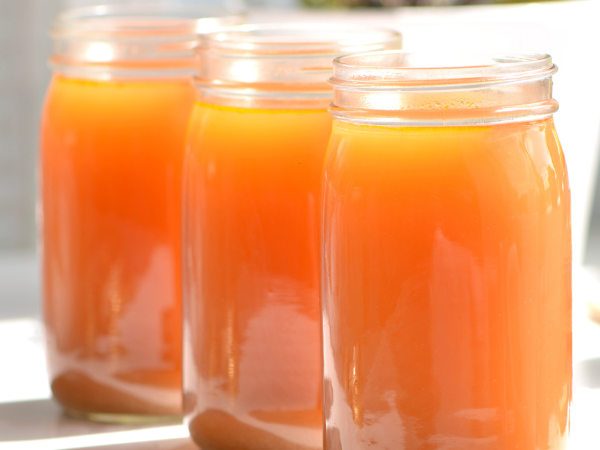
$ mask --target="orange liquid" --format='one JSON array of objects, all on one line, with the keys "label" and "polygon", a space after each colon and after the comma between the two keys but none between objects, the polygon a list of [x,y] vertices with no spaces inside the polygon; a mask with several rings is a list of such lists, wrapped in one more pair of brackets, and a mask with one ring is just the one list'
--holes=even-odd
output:
[{"label": "orange liquid", "polygon": [[304,450],[322,447],[321,382],[318,237],[322,162],[331,128],[331,120],[326,111],[292,111],[240,109],[196,104],[192,118],[184,181],[184,245],[186,249],[184,273],[184,355],[184,407],[193,439],[205,450],[248,449]]},{"label": "orange liquid", "polygon": [[193,86],[185,80],[108,82],[81,81],[57,76],[52,82],[46,104],[42,127],[41,161],[43,216],[42,221],[45,319],[48,336],[48,360],[52,389],[55,397],[65,408],[84,413],[172,415],[181,413],[180,213],[181,175],[187,123],[195,95]]},{"label": "orange liquid", "polygon": [[324,309],[324,414],[326,418],[325,449],[514,450],[554,450],[566,448],[571,397],[571,288],[570,195],[565,164],[551,118],[545,121],[479,127],[431,128],[381,128],[335,122],[325,172],[323,299]]}]

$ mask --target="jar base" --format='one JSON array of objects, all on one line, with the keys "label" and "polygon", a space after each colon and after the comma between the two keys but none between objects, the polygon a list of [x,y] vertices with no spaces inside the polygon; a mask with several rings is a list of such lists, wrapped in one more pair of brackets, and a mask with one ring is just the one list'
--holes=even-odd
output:
[{"label": "jar base", "polygon": [[63,410],[66,415],[73,418],[88,420],[93,422],[109,424],[132,425],[174,424],[183,423],[183,415],[164,415],[116,413],[90,412],[85,412],[70,408],[63,407]]}]

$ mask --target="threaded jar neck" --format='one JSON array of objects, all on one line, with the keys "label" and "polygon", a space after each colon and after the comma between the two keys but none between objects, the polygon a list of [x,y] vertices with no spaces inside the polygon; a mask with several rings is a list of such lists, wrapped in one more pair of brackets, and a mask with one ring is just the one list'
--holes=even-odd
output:
[{"label": "threaded jar neck", "polygon": [[213,31],[219,27],[241,23],[244,15],[233,14],[223,9],[195,7],[182,5],[157,5],[127,4],[123,5],[105,5],[72,9],[58,15],[51,32],[54,44],[54,49],[50,62],[53,69],[66,76],[89,79],[187,77],[192,76],[195,65],[194,50],[198,34]]},{"label": "threaded jar neck", "polygon": [[540,120],[551,116],[558,108],[557,102],[552,99],[552,75],[558,71],[549,55],[528,53],[487,54],[483,53],[414,53],[399,51],[382,51],[342,57],[335,60],[329,84],[333,87],[334,96],[330,111],[333,118],[354,123],[390,126],[443,126],[482,125],[495,123]]},{"label": "threaded jar neck", "polygon": [[401,35],[394,30],[351,25],[327,24],[267,24],[263,25],[244,25],[230,28],[200,36],[197,54],[196,84],[204,101],[225,105],[242,107],[293,108],[326,108],[332,97],[332,88],[326,83],[331,73],[333,59],[345,54],[401,48]]}]

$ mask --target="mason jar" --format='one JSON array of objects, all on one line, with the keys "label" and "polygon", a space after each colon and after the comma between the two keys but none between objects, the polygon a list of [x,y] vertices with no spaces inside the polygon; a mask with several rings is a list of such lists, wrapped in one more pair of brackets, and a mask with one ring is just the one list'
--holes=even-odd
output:
[{"label": "mason jar", "polygon": [[193,440],[206,449],[322,449],[321,381],[319,283],[319,248],[321,168],[333,122],[326,112],[333,95],[328,83],[333,57],[354,52],[401,47],[400,35],[394,31],[332,24],[248,25],[200,37],[196,83],[198,94],[189,127],[184,174],[183,216],[184,280],[184,409]]},{"label": "mason jar", "polygon": [[488,54],[410,53],[391,51],[337,58],[330,83],[335,91],[330,111],[334,122],[324,170],[322,273],[325,449],[484,449],[561,450],[566,447],[571,399],[571,259],[570,192],[564,158],[552,117],[559,105],[552,98],[552,76],[557,70],[549,55],[509,53]]},{"label": "mason jar", "polygon": [[41,126],[40,191],[41,209],[40,223],[43,269],[43,302],[49,374],[53,396],[69,414],[101,421],[135,422],[160,420],[181,416],[181,344],[180,229],[181,177],[186,127],[195,97],[192,79],[196,33],[214,30],[218,24],[240,22],[240,16],[224,16],[224,11],[142,5],[84,7],[60,14],[52,31],[54,50],[51,60],[54,73],[47,95]]}]

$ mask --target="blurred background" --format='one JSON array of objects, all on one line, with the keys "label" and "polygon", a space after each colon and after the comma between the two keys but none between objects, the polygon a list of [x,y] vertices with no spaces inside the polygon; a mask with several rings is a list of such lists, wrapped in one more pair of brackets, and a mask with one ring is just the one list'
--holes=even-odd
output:
[{"label": "blurred background", "polygon": [[64,9],[101,3],[126,3],[201,4],[248,10],[250,21],[312,21],[341,20],[377,24],[398,29],[404,34],[405,47],[412,49],[499,48],[507,50],[526,50],[551,53],[560,69],[555,78],[555,97],[561,105],[555,118],[566,156],[573,190],[573,225],[574,263],[591,267],[600,267],[600,188],[597,181],[600,128],[599,94],[595,93],[600,62],[589,50],[600,41],[600,0],[519,3],[512,0],[145,0],[0,0],[0,317],[14,317],[38,312],[39,280],[36,263],[36,228],[35,224],[36,170],[39,119],[45,91],[51,75],[47,61],[53,46],[48,34],[55,14]]},{"label": "blurred background", "polygon": [[[598,181],[600,145],[600,60],[595,51],[600,42],[600,0],[578,0],[528,3],[482,0],[172,0],[154,1],[48,0],[0,0],[0,361],[11,361],[10,370],[0,370],[0,450],[6,437],[25,438],[34,429],[18,417],[32,417],[47,428],[37,428],[39,437],[69,434],[73,428],[80,433],[98,432],[66,425],[48,399],[40,323],[40,281],[36,243],[36,166],[39,119],[45,91],[51,75],[47,62],[52,46],[48,33],[55,14],[64,9],[101,3],[184,3],[247,9],[250,22],[343,21],[367,23],[396,28],[404,34],[404,47],[412,50],[499,49],[550,53],[560,70],[554,78],[554,96],[561,106],[555,117],[558,134],[565,150],[572,191],[574,267],[574,355],[577,386],[573,419],[574,441],[571,447],[576,450],[599,450],[600,438],[595,431],[600,420],[600,327],[588,319],[595,306],[600,306],[600,187]],[[78,447],[45,447],[38,443],[29,448],[35,450]],[[34,402],[37,417],[23,401]],[[187,449],[186,444],[164,448]]]}]

